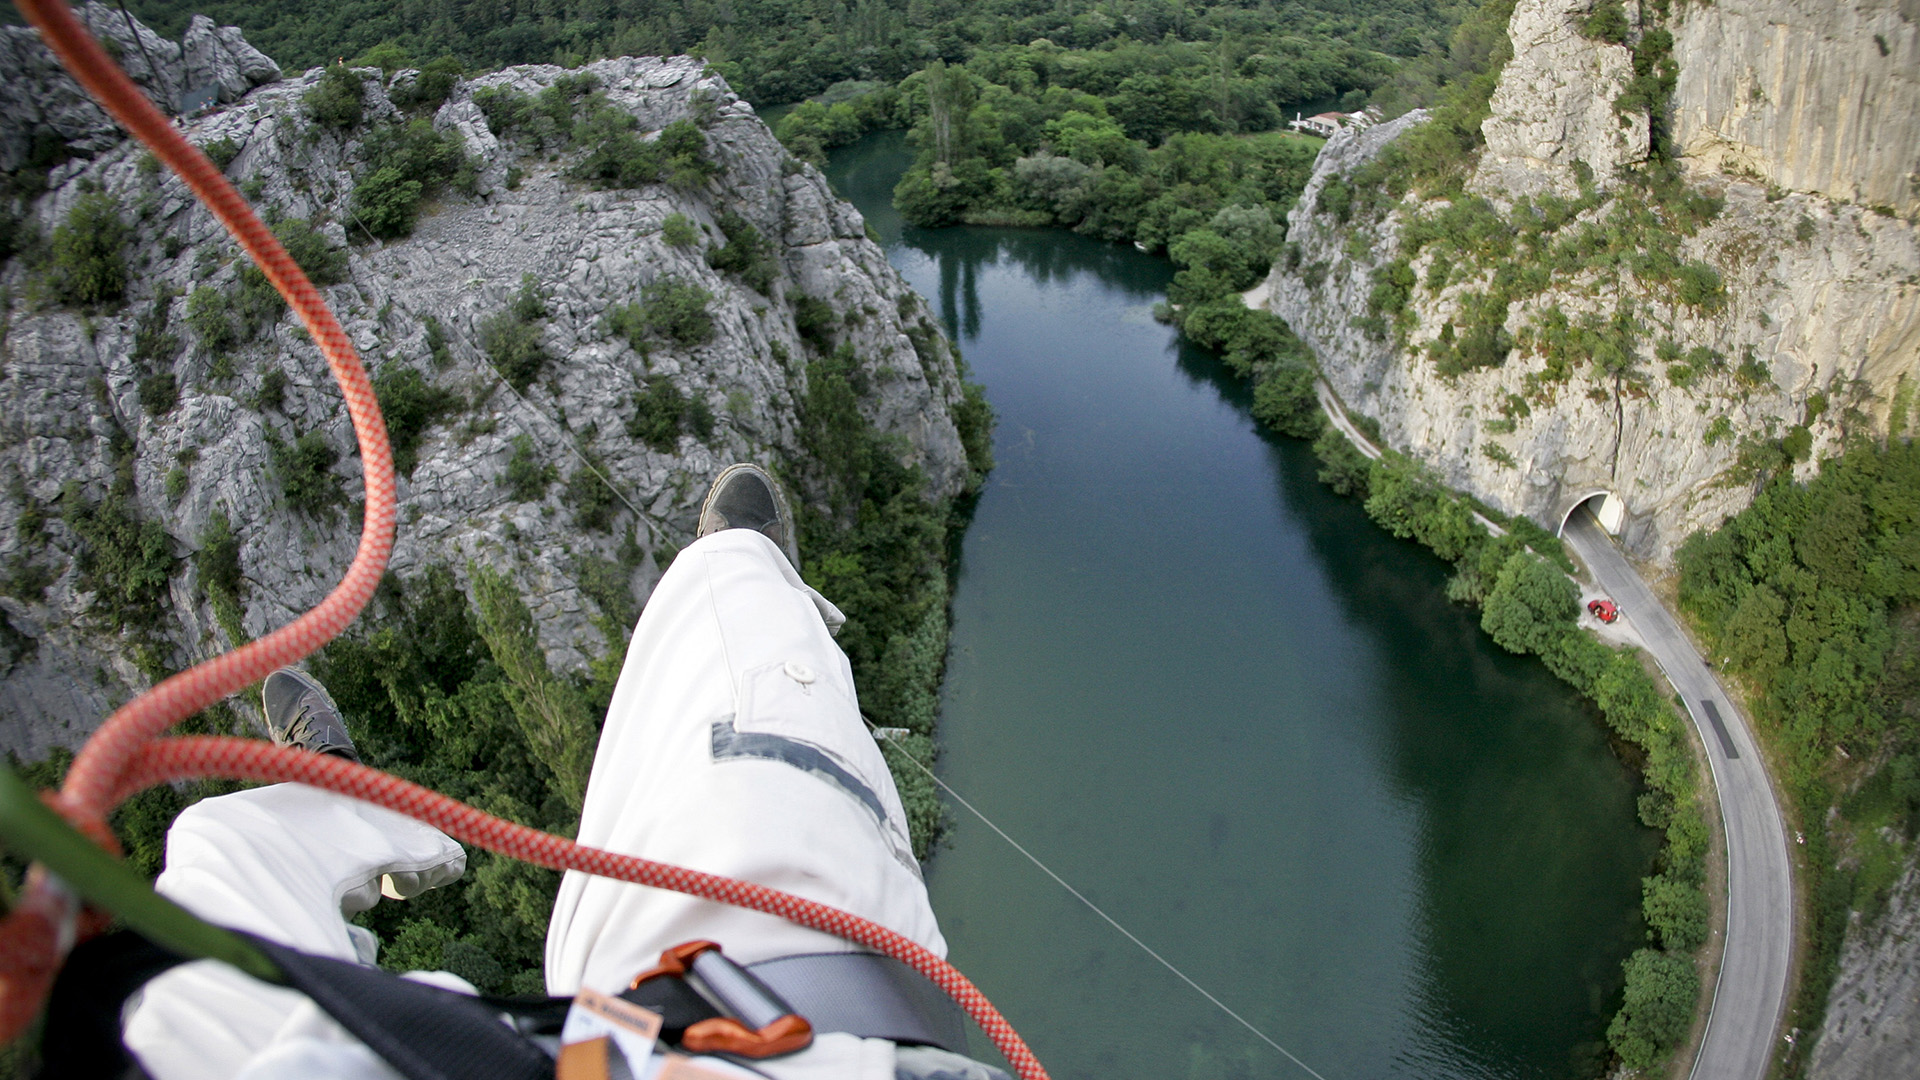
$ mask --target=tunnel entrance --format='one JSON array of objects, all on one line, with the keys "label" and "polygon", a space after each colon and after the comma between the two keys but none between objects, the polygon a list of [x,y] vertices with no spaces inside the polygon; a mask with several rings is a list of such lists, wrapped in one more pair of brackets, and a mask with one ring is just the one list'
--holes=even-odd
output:
[{"label": "tunnel entrance", "polygon": [[1561,514],[1558,533],[1564,533],[1568,519],[1583,506],[1588,508],[1602,527],[1609,535],[1618,536],[1625,517],[1625,502],[1611,491],[1599,490],[1580,496],[1566,505]]}]

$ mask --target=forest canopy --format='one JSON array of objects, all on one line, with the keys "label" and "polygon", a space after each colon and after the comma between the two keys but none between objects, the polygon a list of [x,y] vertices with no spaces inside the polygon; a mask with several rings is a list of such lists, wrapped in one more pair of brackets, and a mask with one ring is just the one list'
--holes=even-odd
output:
[{"label": "forest canopy", "polygon": [[195,12],[242,28],[250,42],[293,72],[388,46],[419,64],[447,55],[474,71],[528,63],[575,65],[606,56],[696,54],[712,62],[744,97],[760,106],[800,100],[848,79],[896,83],[935,60],[964,64],[982,49],[1045,40],[1067,51],[1149,50],[1195,43],[1219,43],[1232,66],[1227,78],[1244,97],[1283,105],[1370,87],[1389,72],[1395,59],[1417,56],[1441,43],[1463,4],[1436,0],[1251,0],[1203,5],[1173,0],[694,0],[668,3],[657,0],[294,0],[129,0],[129,10],[163,34],[178,38]]}]

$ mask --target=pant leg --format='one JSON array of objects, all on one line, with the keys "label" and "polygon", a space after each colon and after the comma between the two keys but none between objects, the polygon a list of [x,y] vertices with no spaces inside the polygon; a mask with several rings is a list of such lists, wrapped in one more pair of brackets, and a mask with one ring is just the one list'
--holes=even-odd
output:
[{"label": "pant leg", "polygon": [[[772,886],[862,915],[943,954],[945,949],[909,844],[904,812],[879,748],[860,720],[848,661],[833,640],[825,618],[839,613],[801,580],[771,540],[750,530],[726,530],[701,539],[681,553],[655,589],[636,627],[593,764],[578,836],[582,843]],[[851,944],[773,917],[636,885],[569,872],[562,882],[546,942],[548,991],[568,995],[582,985],[613,991],[653,964],[663,948],[692,938],[712,938],[744,963],[791,953],[851,950]]]},{"label": "pant leg", "polygon": [[[280,784],[205,800],[181,812],[168,834],[165,870],[156,882],[156,890],[208,921],[260,935],[309,953],[370,963],[373,957],[371,934],[348,925],[344,918],[376,904],[386,879],[396,894],[408,895],[455,880],[464,871],[465,855],[459,844],[430,826],[357,800],[296,784]],[[203,961],[177,967],[150,982],[127,1012],[123,1033],[127,1045],[156,1079],[233,1076],[307,1000],[302,994],[260,983],[219,962]]]}]

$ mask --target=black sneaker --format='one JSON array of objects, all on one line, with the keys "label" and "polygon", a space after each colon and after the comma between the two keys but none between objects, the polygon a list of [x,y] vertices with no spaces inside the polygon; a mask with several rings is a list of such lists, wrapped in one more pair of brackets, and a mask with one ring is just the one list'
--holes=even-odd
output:
[{"label": "black sneaker", "polygon": [[726,529],[743,528],[757,531],[771,539],[783,552],[792,566],[798,568],[799,558],[792,516],[777,482],[757,465],[742,463],[725,468],[712,484],[701,511],[696,536],[703,537]]},{"label": "black sneaker", "polygon": [[272,739],[277,745],[298,747],[318,753],[329,753],[356,762],[360,759],[337,707],[323,686],[304,672],[286,666],[271,673],[263,683],[263,707],[267,728]]}]

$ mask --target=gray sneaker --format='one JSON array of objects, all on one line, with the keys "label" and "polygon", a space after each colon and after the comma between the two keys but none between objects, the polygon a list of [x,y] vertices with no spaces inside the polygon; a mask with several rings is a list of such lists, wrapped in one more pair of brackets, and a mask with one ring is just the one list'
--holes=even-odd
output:
[{"label": "gray sneaker", "polygon": [[759,532],[773,541],[797,570],[800,563],[792,514],[778,483],[763,469],[756,465],[742,463],[729,466],[714,481],[701,510],[696,536],[703,537],[730,528],[744,528]]},{"label": "gray sneaker", "polygon": [[318,753],[329,753],[356,762],[360,759],[338,708],[322,685],[306,673],[286,666],[271,673],[262,684],[263,708],[269,733],[275,744],[302,748]]}]

